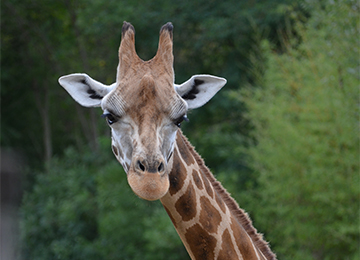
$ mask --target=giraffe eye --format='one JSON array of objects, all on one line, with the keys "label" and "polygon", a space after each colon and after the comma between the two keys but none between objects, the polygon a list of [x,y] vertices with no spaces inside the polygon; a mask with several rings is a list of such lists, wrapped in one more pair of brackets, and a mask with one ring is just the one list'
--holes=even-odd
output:
[{"label": "giraffe eye", "polygon": [[182,116],[175,120],[174,123],[176,126],[180,128],[181,127],[181,123],[184,121],[188,122],[189,120],[186,115],[186,114]]},{"label": "giraffe eye", "polygon": [[115,117],[115,116],[110,113],[106,113],[101,116],[104,117],[105,117],[107,121],[108,124],[111,125],[116,122],[119,120]]}]

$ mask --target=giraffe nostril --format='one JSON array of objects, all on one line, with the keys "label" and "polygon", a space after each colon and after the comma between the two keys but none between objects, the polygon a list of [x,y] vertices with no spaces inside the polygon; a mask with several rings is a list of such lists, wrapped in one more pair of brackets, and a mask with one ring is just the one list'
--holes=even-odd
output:
[{"label": "giraffe nostril", "polygon": [[144,172],[145,171],[145,167],[140,161],[139,159],[137,162],[137,164],[139,169]]},{"label": "giraffe nostril", "polygon": [[164,165],[162,161],[158,167],[158,172],[162,172],[164,169]]}]

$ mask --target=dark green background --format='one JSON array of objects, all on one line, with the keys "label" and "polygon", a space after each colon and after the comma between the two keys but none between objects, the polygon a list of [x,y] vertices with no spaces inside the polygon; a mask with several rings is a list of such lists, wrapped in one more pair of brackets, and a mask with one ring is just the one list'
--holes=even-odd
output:
[{"label": "dark green background", "polygon": [[[3,0],[1,6],[1,153],[16,154],[22,163],[20,168],[21,180],[13,184],[22,191],[19,214],[19,240],[16,251],[19,259],[184,259],[189,258],[168,217],[159,202],[146,202],[136,197],[129,188],[123,170],[111,153],[109,128],[101,117],[101,110],[81,108],[56,82],[60,76],[76,72],[84,72],[107,85],[113,83],[116,75],[117,53],[123,20],[131,22],[136,30],[136,48],[140,57],[147,60],[156,54],[160,26],[171,20],[174,26],[174,47],[176,83],[181,83],[195,74],[211,74],[227,78],[228,83],[209,103],[188,115],[190,122],[183,124],[183,130],[216,176],[245,210],[249,212],[256,228],[264,234],[279,259],[357,259],[359,255],[359,23],[359,3],[355,1],[287,1],[191,0],[173,1],[153,0],[91,1]],[[11,162],[2,160],[2,165]]]}]

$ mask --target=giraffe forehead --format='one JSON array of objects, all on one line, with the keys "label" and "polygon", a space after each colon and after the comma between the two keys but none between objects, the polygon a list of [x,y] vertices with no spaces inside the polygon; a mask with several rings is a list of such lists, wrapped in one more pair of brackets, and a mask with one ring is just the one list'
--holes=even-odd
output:
[{"label": "giraffe forehead", "polygon": [[109,111],[113,111],[120,116],[127,114],[134,118],[138,118],[141,122],[146,118],[150,117],[153,119],[160,118],[163,116],[169,116],[172,120],[187,112],[187,104],[176,92],[173,86],[173,82],[166,77],[160,77],[155,78],[151,73],[147,73],[140,78],[134,78],[130,80],[128,77],[120,81],[116,89],[110,93],[105,102],[102,109],[108,109]]}]

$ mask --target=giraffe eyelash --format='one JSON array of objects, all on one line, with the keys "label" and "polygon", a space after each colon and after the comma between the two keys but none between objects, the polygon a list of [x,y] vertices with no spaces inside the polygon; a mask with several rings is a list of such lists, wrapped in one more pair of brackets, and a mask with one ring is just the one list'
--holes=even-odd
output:
[{"label": "giraffe eyelash", "polygon": [[183,115],[177,119],[175,121],[174,119],[174,124],[178,127],[180,128],[181,127],[181,123],[184,121],[189,122],[189,119],[188,119],[186,114]]},{"label": "giraffe eyelash", "polygon": [[105,113],[101,115],[101,117],[106,118],[108,124],[111,125],[112,125],[112,124],[117,122],[119,118],[115,116],[111,113],[107,112],[109,113]]}]

